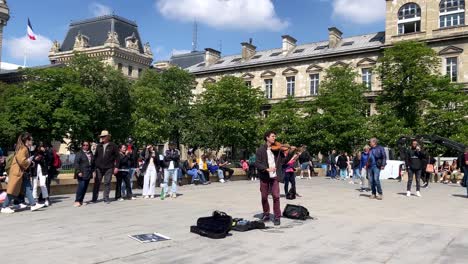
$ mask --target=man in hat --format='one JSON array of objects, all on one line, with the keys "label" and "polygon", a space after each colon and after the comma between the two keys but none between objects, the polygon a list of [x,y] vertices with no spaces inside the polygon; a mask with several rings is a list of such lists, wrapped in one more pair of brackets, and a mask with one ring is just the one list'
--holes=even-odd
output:
[{"label": "man in hat", "polygon": [[96,148],[95,156],[96,174],[94,181],[93,195],[91,203],[95,203],[97,201],[101,183],[104,177],[104,202],[110,203],[109,196],[111,185],[112,175],[118,173],[118,169],[115,167],[117,160],[119,157],[119,150],[116,144],[110,141],[111,135],[107,130],[103,130],[100,135],[100,144]]}]

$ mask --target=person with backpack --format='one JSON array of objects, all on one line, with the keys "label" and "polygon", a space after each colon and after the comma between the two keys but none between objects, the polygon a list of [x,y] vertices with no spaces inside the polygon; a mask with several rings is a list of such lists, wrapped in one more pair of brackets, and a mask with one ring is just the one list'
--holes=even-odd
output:
[{"label": "person with backpack", "polygon": [[348,162],[348,158],[345,152],[342,152],[341,155],[338,156],[337,163],[336,163],[340,170],[340,178],[343,182],[346,179],[347,175]]},{"label": "person with backpack", "polygon": [[255,159],[255,154],[252,154],[249,158],[248,162],[249,164],[249,177],[251,181],[256,181],[258,179],[257,175],[257,171],[255,166],[255,162],[256,158]]},{"label": "person with backpack", "polygon": [[20,194],[22,188],[24,189],[26,197],[28,198],[31,211],[38,210],[46,205],[37,203],[32,195],[32,188],[28,171],[31,165],[34,165],[33,160],[29,153],[29,148],[31,148],[33,140],[32,135],[24,131],[18,138],[14,155],[11,161],[11,165],[9,167],[7,172],[9,177],[9,180],[7,188],[7,195],[0,211],[1,213],[10,214],[15,212],[13,209],[9,208],[11,201]]}]

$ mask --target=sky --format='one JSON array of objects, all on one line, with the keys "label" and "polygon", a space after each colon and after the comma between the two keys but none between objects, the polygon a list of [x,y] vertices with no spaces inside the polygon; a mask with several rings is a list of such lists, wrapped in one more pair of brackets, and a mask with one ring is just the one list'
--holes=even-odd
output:
[{"label": "sky", "polygon": [[[11,17],[3,33],[3,42],[2,61],[22,65],[26,53],[27,66],[45,65],[49,63],[47,56],[53,41],[57,40],[61,43],[65,37],[70,22],[112,13],[136,22],[143,42],[150,42],[154,55],[154,61],[167,60],[173,54],[178,54],[190,51],[192,47],[193,20],[198,20],[198,50],[213,48],[221,51],[223,55],[239,54],[241,50],[240,42],[247,42],[251,37],[258,50],[262,50],[281,47],[281,36],[287,34],[293,36],[301,44],[324,40],[328,38],[328,28],[334,26],[338,28],[344,33],[344,37],[384,31],[385,11],[385,0],[379,0],[173,0],[49,0],[45,1],[29,0],[8,0]],[[35,33],[39,38],[35,41],[27,40],[26,31],[28,17],[31,22]]]}]

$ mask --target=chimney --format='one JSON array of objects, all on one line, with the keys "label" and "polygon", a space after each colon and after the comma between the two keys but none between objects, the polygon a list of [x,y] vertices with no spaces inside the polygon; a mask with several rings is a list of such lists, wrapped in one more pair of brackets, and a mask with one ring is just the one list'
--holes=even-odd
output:
[{"label": "chimney", "polygon": [[248,60],[254,56],[256,52],[256,46],[252,45],[251,40],[250,43],[244,42],[241,43],[242,47],[242,59],[244,60]]},{"label": "chimney", "polygon": [[343,34],[340,30],[335,27],[332,27],[328,29],[329,33],[329,48],[336,48],[342,39],[342,34]]},{"label": "chimney", "polygon": [[283,35],[282,38],[282,54],[284,55],[288,54],[291,51],[296,47],[296,42],[298,41],[294,38],[288,35]]},{"label": "chimney", "polygon": [[217,62],[221,57],[221,52],[218,51],[211,48],[206,48],[205,51],[205,65],[208,66],[213,64]]}]

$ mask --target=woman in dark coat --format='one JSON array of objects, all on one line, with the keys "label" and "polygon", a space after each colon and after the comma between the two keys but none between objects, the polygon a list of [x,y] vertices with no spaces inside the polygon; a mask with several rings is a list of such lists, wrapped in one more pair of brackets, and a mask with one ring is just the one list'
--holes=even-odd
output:
[{"label": "woman in dark coat", "polygon": [[86,194],[89,182],[95,172],[95,162],[93,153],[90,150],[90,143],[85,140],[82,144],[82,150],[77,153],[75,157],[74,165],[75,171],[75,177],[78,181],[78,185],[76,193],[76,197],[74,205],[76,207],[82,206],[85,194]]}]

